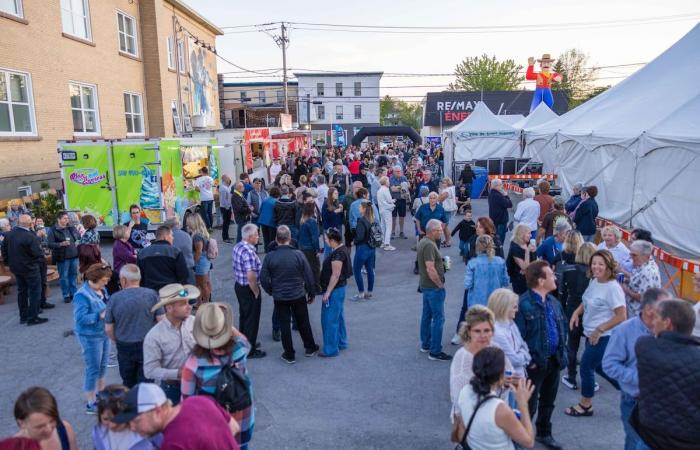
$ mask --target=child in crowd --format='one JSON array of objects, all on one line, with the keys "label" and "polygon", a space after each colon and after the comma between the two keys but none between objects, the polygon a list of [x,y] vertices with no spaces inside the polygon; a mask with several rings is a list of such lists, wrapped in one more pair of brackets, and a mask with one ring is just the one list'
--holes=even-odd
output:
[{"label": "child in crowd", "polygon": [[451,235],[453,236],[459,231],[459,244],[460,254],[465,262],[466,263],[469,253],[469,242],[476,232],[476,225],[472,218],[472,213],[471,207],[469,204],[464,210],[464,217],[456,227],[452,231]]},{"label": "child in crowd", "polygon": [[461,185],[457,193],[457,199],[458,213],[462,213],[468,209],[471,209],[470,194],[467,190],[465,185]]}]

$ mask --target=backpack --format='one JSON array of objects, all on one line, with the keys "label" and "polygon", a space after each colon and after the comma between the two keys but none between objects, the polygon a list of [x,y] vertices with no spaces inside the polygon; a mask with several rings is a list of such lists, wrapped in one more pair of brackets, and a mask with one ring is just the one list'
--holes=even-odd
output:
[{"label": "backpack", "polygon": [[230,364],[226,364],[221,370],[217,376],[214,397],[219,404],[230,413],[240,411],[252,405],[252,398],[249,381],[242,371]]},{"label": "backpack", "polygon": [[208,239],[206,255],[209,260],[213,260],[217,258],[219,254],[219,252],[218,245],[216,239],[212,238]]},{"label": "backpack", "polygon": [[368,241],[368,245],[372,248],[378,248],[382,246],[383,242],[383,235],[380,224],[374,221],[370,226],[369,231]]}]

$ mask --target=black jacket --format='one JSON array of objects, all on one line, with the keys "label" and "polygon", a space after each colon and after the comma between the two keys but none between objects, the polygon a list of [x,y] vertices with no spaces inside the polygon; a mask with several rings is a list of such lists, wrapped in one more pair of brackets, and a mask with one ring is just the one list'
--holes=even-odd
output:
[{"label": "black jacket", "polygon": [[493,221],[495,225],[507,224],[509,220],[509,215],[508,208],[512,208],[512,203],[509,197],[495,189],[491,189],[488,196],[489,216]]},{"label": "black jacket", "polygon": [[[48,229],[47,236],[47,245],[52,251],[52,259],[55,264],[62,261],[79,257],[78,256],[77,244],[80,240],[80,236],[78,232],[74,227],[70,226],[60,229],[55,226],[53,226]],[[61,246],[60,244],[66,240],[66,237],[70,239],[70,246]]]},{"label": "black jacket", "polygon": [[316,294],[315,290],[316,282],[310,266],[306,258],[302,252],[287,245],[281,245],[265,256],[262,266],[260,280],[263,289],[277,301],[291,301],[306,298],[308,294]]},{"label": "black jacket", "polygon": [[244,224],[250,220],[251,209],[244,197],[241,194],[234,190],[231,190],[231,199],[232,209],[234,216],[235,222],[238,224]]},{"label": "black jacket", "polygon": [[561,271],[561,282],[558,283],[559,297],[568,318],[570,319],[574,311],[582,303],[582,296],[588,287],[590,280],[588,276],[588,266],[583,264],[565,264],[563,261],[555,266],[556,270],[555,273]]},{"label": "black jacket", "polygon": [[165,240],[158,240],[153,242],[150,246],[139,251],[137,258],[137,264],[141,271],[142,276],[141,285],[157,291],[161,288],[168,284],[174,283],[187,284],[189,279],[189,271],[186,261],[182,252]]},{"label": "black jacket", "polygon": [[41,246],[41,239],[31,231],[16,226],[13,230],[6,234],[2,243],[2,254],[4,258],[4,262],[8,265],[13,274],[28,275],[32,272],[38,272],[44,259],[44,255]]},{"label": "black jacket", "polygon": [[[498,256],[505,259],[505,257],[502,242],[501,244],[500,240],[496,234],[492,238],[494,245],[495,252],[495,256]],[[470,239],[469,252],[468,259],[476,258],[476,241],[479,235],[473,234]]]},{"label": "black jacket", "polygon": [[273,211],[273,217],[274,223],[278,226],[283,225],[292,226],[296,226],[296,201],[292,199],[279,198],[275,204]]},{"label": "black jacket", "polygon": [[575,213],[574,222],[576,224],[576,228],[583,236],[596,234],[596,225],[595,220],[598,216],[599,210],[597,203],[594,198],[590,198],[579,204],[578,208]]},{"label": "black jacket", "polygon": [[639,434],[651,448],[662,450],[700,448],[700,361],[700,339],[671,332],[661,332],[657,338],[649,336],[640,337],[637,341],[635,347],[639,380],[638,419]]},{"label": "black jacket", "polygon": [[369,242],[371,225],[366,217],[363,216],[358,219],[356,227],[353,241],[355,245],[368,244]]},{"label": "black jacket", "polygon": [[451,232],[451,236],[453,236],[457,233],[459,233],[459,240],[462,241],[469,242],[472,236],[474,236],[476,232],[476,227],[474,221],[472,220],[468,222],[463,219],[458,224]]}]

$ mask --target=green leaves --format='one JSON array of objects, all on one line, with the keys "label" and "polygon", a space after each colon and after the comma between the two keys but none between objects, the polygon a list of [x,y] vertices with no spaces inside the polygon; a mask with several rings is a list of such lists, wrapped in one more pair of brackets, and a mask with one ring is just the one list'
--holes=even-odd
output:
[{"label": "green leaves", "polygon": [[489,57],[486,53],[478,57],[468,57],[456,66],[454,74],[456,78],[455,82],[450,84],[448,89],[455,91],[475,91],[516,90],[520,88],[521,84],[524,80],[523,69],[522,65],[516,64],[514,60],[510,59],[503,61],[498,61],[495,56]]}]

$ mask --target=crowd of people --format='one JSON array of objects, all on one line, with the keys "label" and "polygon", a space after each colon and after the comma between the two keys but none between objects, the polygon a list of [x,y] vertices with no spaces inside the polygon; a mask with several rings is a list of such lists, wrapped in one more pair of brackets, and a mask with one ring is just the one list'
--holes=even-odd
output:
[{"label": "crowd of people", "polygon": [[[371,302],[375,291],[377,252],[394,252],[396,241],[415,237],[414,268],[422,301],[418,348],[429,360],[450,362],[452,440],[470,449],[531,448],[536,440],[550,449],[563,448],[553,436],[552,423],[560,383],[582,393],[578,402],[561,410],[571,417],[593,416],[597,374],[621,392],[620,409],[627,449],[676,448],[698,441],[697,395],[681,378],[700,379],[700,342],[691,336],[699,312],[663,289],[649,231],[638,229],[628,247],[615,226],[600,229],[601,242],[596,246],[597,187],[577,185],[570,199],[550,195],[550,183],[544,180],[524,190],[523,198],[515,207],[501,180],[491,180],[487,215],[473,218],[471,188],[475,175],[467,163],[454,181],[443,173],[440,150],[402,145],[385,149],[373,146],[317,150],[272,161],[269,183],[242,173],[235,182],[225,174],[218,189],[205,168],[195,184],[202,198],[199,214],[188,214],[182,224],[177,216],[149,231],[146,215],[137,204],[129,208],[129,220],[114,227],[111,265],[102,256],[95,218],[85,214],[77,221],[62,211],[48,229],[28,211],[13,212],[11,226],[2,223],[2,258],[16,278],[21,325],[40,325],[49,319],[41,315],[55,306],[46,299],[46,261],[57,265],[63,302],[73,304],[74,332],[83,353],[85,412],[98,416],[92,436],[95,449],[206,448],[245,449],[252,440],[255,422],[255,397],[247,361],[268,356],[259,341],[263,290],[272,298],[271,337],[282,345],[281,360],[290,365],[297,361],[291,332],[299,332],[306,357],[336,358],[349,346],[344,304],[354,278],[356,290],[350,301]],[[76,437],[69,423],[60,419],[55,397],[45,388],[33,387],[20,394],[14,409],[20,430],[14,440],[37,440],[43,448],[76,449]],[[443,345],[446,297],[445,274],[454,264],[441,250],[450,246],[456,237],[465,272],[462,305],[451,342],[459,348],[451,356]],[[230,245],[233,292],[238,304],[237,327],[231,305],[215,300],[210,276],[220,250],[212,231],[217,188],[223,243]],[[322,342],[315,339],[307,306],[320,297]],[[684,396],[690,412],[681,418],[659,392]],[[104,385],[111,353],[115,353],[122,384]],[[231,240],[230,224],[236,224],[236,238]]]}]

